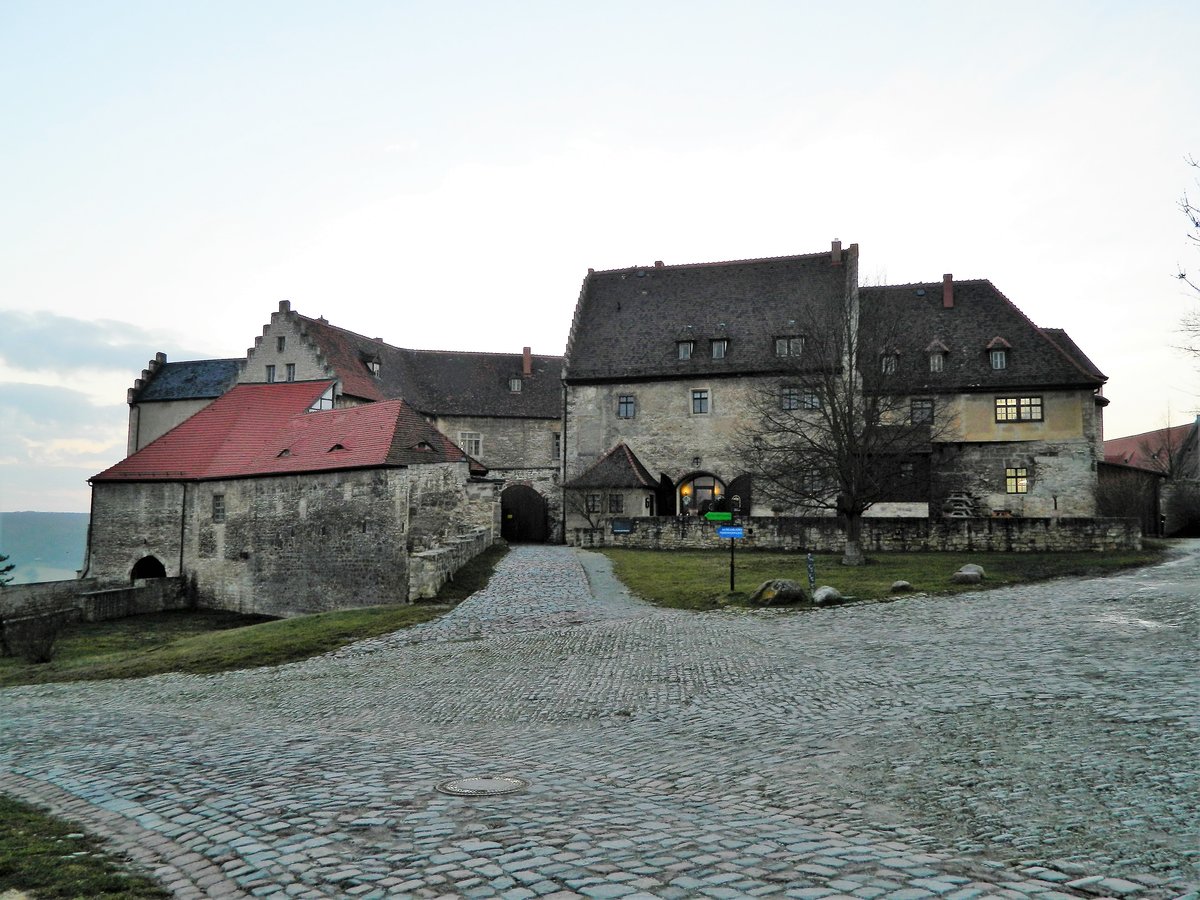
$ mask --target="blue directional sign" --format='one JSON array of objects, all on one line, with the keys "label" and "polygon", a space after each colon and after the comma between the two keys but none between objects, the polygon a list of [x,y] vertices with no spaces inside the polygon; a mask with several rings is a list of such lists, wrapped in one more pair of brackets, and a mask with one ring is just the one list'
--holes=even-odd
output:
[{"label": "blue directional sign", "polygon": [[722,538],[735,539],[740,539],[744,538],[744,526],[717,526],[716,531],[717,535]]}]

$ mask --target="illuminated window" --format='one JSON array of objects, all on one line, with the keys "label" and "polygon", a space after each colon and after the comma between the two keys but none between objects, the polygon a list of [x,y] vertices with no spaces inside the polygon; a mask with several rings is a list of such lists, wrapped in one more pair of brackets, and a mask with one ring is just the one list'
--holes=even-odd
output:
[{"label": "illuminated window", "polygon": [[1030,396],[1028,397],[995,397],[995,421],[1000,422],[1031,421],[1043,421],[1043,411],[1042,396]]},{"label": "illuminated window", "polygon": [[1010,494],[1023,494],[1028,492],[1028,472],[1026,467],[1012,467],[1005,469],[1006,492]]}]

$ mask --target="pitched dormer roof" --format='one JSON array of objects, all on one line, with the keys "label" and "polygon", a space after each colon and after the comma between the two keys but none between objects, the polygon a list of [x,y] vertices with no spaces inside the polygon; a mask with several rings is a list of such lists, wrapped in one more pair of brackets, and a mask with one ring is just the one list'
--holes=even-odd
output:
[{"label": "pitched dormer roof", "polygon": [[572,488],[635,488],[655,489],[659,484],[625,443],[621,441],[582,473],[565,486]]}]

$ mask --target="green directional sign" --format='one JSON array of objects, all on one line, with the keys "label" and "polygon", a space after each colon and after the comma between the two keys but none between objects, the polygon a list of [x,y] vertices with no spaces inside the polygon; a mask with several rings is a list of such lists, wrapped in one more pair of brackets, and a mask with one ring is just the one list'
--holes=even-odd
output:
[{"label": "green directional sign", "polygon": [[733,516],[731,512],[710,511],[705,514],[706,520],[712,522],[725,522],[732,521]]}]

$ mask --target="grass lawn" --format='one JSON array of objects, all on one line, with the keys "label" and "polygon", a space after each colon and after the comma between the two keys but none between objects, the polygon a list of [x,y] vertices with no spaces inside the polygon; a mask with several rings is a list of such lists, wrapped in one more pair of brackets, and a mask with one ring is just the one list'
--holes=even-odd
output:
[{"label": "grass lawn", "polygon": [[365,638],[396,631],[435,618],[484,585],[508,548],[494,547],[479,555],[457,573],[453,582],[447,583],[434,601],[412,605],[379,606],[279,619],[209,610],[167,612],[96,623],[81,623],[67,627],[59,640],[54,661],[33,665],[15,657],[0,657],[0,687],[20,684],[136,677],[169,672],[201,674],[285,663],[314,656]]},{"label": "grass lawn", "polygon": [[[890,586],[897,580],[908,580],[917,592],[953,593],[1074,575],[1095,575],[1157,562],[1165,554],[1165,545],[1148,543],[1148,548],[1142,552],[1097,553],[899,553],[878,555],[859,568],[840,565],[840,554],[814,554],[817,585],[832,585],[844,595],[863,600],[891,598]],[[729,593],[729,551],[724,548],[711,551],[660,551],[611,549],[602,551],[613,561],[616,574],[632,592],[658,605],[702,611],[745,601],[762,582],[786,577],[807,587],[806,553],[744,552],[735,554],[735,593]],[[968,561],[984,567],[987,577],[982,586],[954,585],[949,576]]]},{"label": "grass lawn", "polygon": [[49,816],[28,805],[0,795],[0,895],[6,888],[15,887],[37,898],[88,898],[121,898],[125,900],[149,900],[153,898],[168,898],[172,895],[148,878],[130,873],[122,860],[105,852],[100,843],[72,824]]}]

